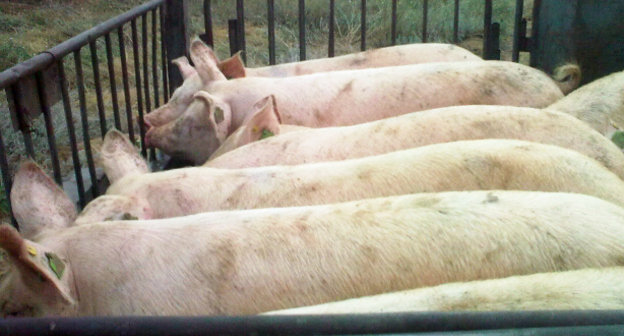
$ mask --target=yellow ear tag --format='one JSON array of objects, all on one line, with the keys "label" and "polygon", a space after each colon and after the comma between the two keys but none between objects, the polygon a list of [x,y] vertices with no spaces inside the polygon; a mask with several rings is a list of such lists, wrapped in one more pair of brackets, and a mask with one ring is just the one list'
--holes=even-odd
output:
[{"label": "yellow ear tag", "polygon": [[37,250],[32,246],[27,246],[27,250],[30,255],[32,256],[36,256],[37,254]]}]

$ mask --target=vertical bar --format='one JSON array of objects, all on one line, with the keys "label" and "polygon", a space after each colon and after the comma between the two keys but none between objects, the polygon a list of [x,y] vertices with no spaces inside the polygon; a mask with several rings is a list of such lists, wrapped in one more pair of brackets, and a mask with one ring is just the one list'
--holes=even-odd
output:
[{"label": "vertical bar", "polygon": [[74,125],[68,90],[68,84],[64,68],[63,60],[59,60],[57,64],[60,78],[59,84],[61,91],[65,115],[66,125],[67,125],[72,155],[72,159],[77,185],[80,207],[83,208],[86,204],[84,185],[81,168],[80,159],[78,153],[77,142]]},{"label": "vertical bar", "polygon": [[[189,23],[188,0],[165,0],[166,8],[164,12],[165,18],[164,33],[164,37],[166,48],[167,64],[170,64],[171,61],[182,56],[188,56],[188,52],[190,43],[189,38]],[[170,94],[183,83],[183,79],[180,73],[173,67],[168,67],[169,93]]]},{"label": "vertical bar", "polygon": [[135,82],[137,98],[137,104],[139,121],[138,123],[140,135],[141,149],[141,153],[145,158],[147,155],[145,144],[145,132],[143,120],[144,111],[143,108],[143,101],[141,85],[140,60],[139,59],[138,36],[137,32],[136,19],[131,19],[131,25],[133,50],[133,54],[135,70]]},{"label": "vertical bar", "polygon": [[423,11],[422,30],[422,42],[425,43],[427,42],[427,31],[428,11],[428,0],[423,0]]},{"label": "vertical bar", "polygon": [[[144,98],[145,112],[148,113],[151,111],[150,91],[149,78],[149,67],[148,42],[149,38],[148,34],[147,23],[147,12],[141,16],[141,22],[142,48],[141,53],[142,57],[143,85],[145,97]],[[138,124],[140,124],[144,121],[141,119]]]},{"label": "vertical bar", "polygon": [[335,0],[330,0],[329,24],[328,51],[328,57],[334,57],[335,55]]},{"label": "vertical bar", "polygon": [[99,193],[97,181],[97,177],[93,160],[90,143],[89,127],[88,122],[86,103],[81,57],[81,49],[74,51],[74,58],[76,73],[80,107],[81,120],[83,135],[83,143],[88,165],[88,168],[92,184],[92,192],[93,198],[97,197]]},{"label": "vertical bar", "polygon": [[5,195],[8,205],[9,214],[11,215],[12,219],[12,223],[15,228],[19,229],[18,223],[15,220],[12,213],[10,197],[10,192],[12,188],[12,181],[10,177],[10,170],[8,164],[8,160],[7,160],[5,147],[2,134],[0,128],[0,168],[2,175],[2,182],[4,187],[4,191]]},{"label": "vertical bar", "polygon": [[269,61],[270,65],[276,64],[275,45],[275,27],[274,4],[274,0],[267,0],[267,8],[268,32],[269,54]]},{"label": "vertical bar", "polygon": [[160,99],[159,94],[158,76],[157,43],[157,29],[156,10],[151,11],[152,16],[152,20],[151,24],[152,28],[152,54],[152,80],[154,99],[154,106],[155,108],[159,106]]},{"label": "vertical bar", "polygon": [[19,82],[11,85],[10,91],[14,101],[16,112],[20,129],[20,131],[22,134],[27,155],[34,160],[35,158],[34,150],[31,133],[31,127],[28,122],[24,120],[25,114],[22,109],[22,105],[21,100],[22,99],[20,86]]},{"label": "vertical bar", "polygon": [[366,0],[361,0],[361,30],[360,28],[361,36],[361,43],[360,47],[361,51],[365,51],[366,49]]},{"label": "vertical bar", "polygon": [[[148,42],[149,38],[147,24],[147,13],[144,13],[141,18],[142,38],[143,73],[144,87],[144,91],[145,113],[149,113],[151,110],[151,105],[150,90],[148,70],[149,66],[148,47]],[[155,159],[155,151],[152,147],[149,152],[148,159],[152,160]],[[142,116],[138,122],[140,128],[144,128],[144,122]]]},{"label": "vertical bar", "polygon": [[489,56],[490,45],[491,41],[490,40],[491,36],[490,35],[491,30],[492,10],[492,0],[485,0],[484,23],[484,29],[483,52],[483,59],[489,59],[490,55]]},{"label": "vertical bar", "polygon": [[163,99],[165,103],[169,98],[168,76],[167,67],[166,43],[165,39],[164,26],[164,7],[161,5],[159,8],[160,24],[160,28],[161,54],[163,85]]},{"label": "vertical bar", "polygon": [[392,0],[392,8],[391,37],[392,45],[396,45],[397,27],[397,0]]},{"label": "vertical bar", "polygon": [[454,0],[455,4],[454,11],[453,33],[454,43],[459,43],[459,0]]},{"label": "vertical bar", "polygon": [[54,178],[57,183],[62,186],[62,179],[56,144],[54,128],[49,104],[48,102],[42,73],[40,71],[35,74],[36,83],[38,98],[39,96],[39,102],[44,118],[46,132],[50,153],[50,157],[53,169]]},{"label": "vertical bar", "polygon": [[513,40],[512,55],[512,61],[517,62],[519,61],[520,44],[522,29],[521,30],[523,11],[523,6],[524,0],[516,0],[516,4],[514,26]]},{"label": "vertical bar", "polygon": [[122,74],[124,93],[126,113],[128,128],[129,137],[132,142],[135,143],[135,139],[133,123],[133,118],[132,107],[129,84],[129,80],[127,63],[125,47],[125,40],[123,34],[123,26],[120,26],[117,31],[122,69]]},{"label": "vertical bar", "polygon": [[109,77],[114,118],[115,128],[121,130],[121,123],[119,113],[118,99],[116,85],[115,72],[114,65],[114,61],[112,53],[112,45],[110,35],[108,32],[105,36],[106,51],[108,67]]},{"label": "vertical bar", "polygon": [[534,55],[535,50],[535,46],[538,42],[540,37],[539,36],[539,32],[540,12],[542,0],[534,0],[533,6],[532,19],[531,35],[530,40],[531,40],[530,45],[531,43],[530,50],[531,50],[530,55],[530,60],[529,64],[533,67],[537,67],[539,61],[537,55]]},{"label": "vertical bar", "polygon": [[97,54],[96,41],[94,40],[89,41],[89,45],[95,85],[97,102],[98,113],[100,122],[101,135],[103,139],[107,130],[105,113],[104,109],[103,102],[101,87],[99,69],[99,63]]},{"label": "vertical bar", "polygon": [[237,34],[239,50],[243,50],[242,57],[244,62],[246,62],[246,47],[245,34],[244,11],[244,0],[237,0],[237,6],[236,10],[237,16],[237,30],[238,34]]},{"label": "vertical bar", "polygon": [[203,0],[204,16],[204,25],[205,33],[200,36],[200,37],[207,45],[214,46],[213,30],[211,8],[211,0]]},{"label": "vertical bar", "polygon": [[231,20],[228,20],[228,32],[229,40],[230,54],[233,55],[238,51],[241,50],[240,48],[238,36],[238,31],[237,26],[238,28],[237,20],[233,19],[229,19]]},{"label": "vertical bar", "polygon": [[298,4],[298,8],[299,12],[298,11],[299,33],[299,41],[300,57],[300,61],[306,60],[306,53],[305,30],[305,0],[299,0]]}]

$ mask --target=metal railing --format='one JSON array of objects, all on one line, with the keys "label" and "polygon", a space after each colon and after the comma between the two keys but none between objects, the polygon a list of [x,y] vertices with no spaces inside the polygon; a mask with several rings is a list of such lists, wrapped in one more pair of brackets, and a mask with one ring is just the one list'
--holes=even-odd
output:
[{"label": "metal railing", "polygon": [[[167,101],[171,92],[183,81],[176,68],[169,66],[171,60],[187,53],[190,38],[188,0],[153,0],[98,25],[28,60],[0,73],[0,88],[5,90],[14,130],[21,133],[26,156],[36,158],[32,134],[34,121],[43,115],[51,169],[56,182],[61,185],[67,172],[62,172],[53,118],[63,113],[71,155],[78,204],[81,208],[90,200],[104,192],[99,187],[92,145],[93,133],[99,133],[102,139],[111,125],[128,133],[131,141],[140,144],[142,155],[153,161],[155,154],[153,150],[147,152],[144,141],[145,130],[142,120],[144,114]],[[484,59],[496,59],[501,56],[498,47],[499,23],[492,23],[492,0],[484,0]],[[245,0],[236,0],[236,18],[228,21],[231,54],[246,49],[245,33]],[[526,20],[522,19],[523,0],[516,0],[516,10],[513,45],[513,60],[517,61],[520,50],[527,50],[530,44],[526,36]],[[269,64],[276,64],[275,0],[266,0]],[[6,199],[10,200],[12,176],[3,134],[11,130],[0,129],[0,168]],[[306,60],[306,23],[305,0],[298,0],[299,60]],[[336,29],[336,0],[327,0],[329,11],[327,55],[331,57],[335,55]],[[211,0],[203,0],[204,33],[199,35],[208,45],[214,45]],[[367,33],[366,0],[360,0],[360,49],[364,51],[367,47]],[[390,0],[392,6],[390,32],[391,45],[397,44],[398,0]],[[460,0],[454,0],[453,41],[459,42]],[[424,0],[422,10],[421,40],[427,41],[429,2]],[[97,110],[98,128],[90,132],[89,116]],[[87,83],[84,69],[85,63],[91,68],[93,83]],[[99,52],[103,47],[107,66],[102,70]],[[83,58],[83,49],[88,46],[90,58],[87,62]],[[95,98],[95,106],[89,107],[87,97]],[[76,107],[79,112],[77,126],[73,112]],[[68,67],[76,78],[69,78]],[[123,88],[118,91],[119,79]],[[71,53],[73,63],[67,61]],[[52,108],[57,103],[63,107]],[[70,79],[74,89],[70,91]],[[80,144],[84,155],[80,156]],[[101,78],[108,75],[108,81]]]}]

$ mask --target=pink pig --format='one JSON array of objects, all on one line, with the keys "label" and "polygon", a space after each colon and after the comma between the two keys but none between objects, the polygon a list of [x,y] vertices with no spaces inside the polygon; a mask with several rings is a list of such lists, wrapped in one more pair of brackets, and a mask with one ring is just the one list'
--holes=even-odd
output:
[{"label": "pink pig", "polygon": [[[222,75],[212,58],[202,55],[213,51],[201,43],[196,42],[191,45],[191,54],[199,76],[204,84],[203,90],[195,94],[196,99],[181,116],[166,124],[151,128],[146,135],[147,143],[169,154],[191,160],[197,164],[203,163],[219,146],[229,134],[236,130],[253,111],[252,106],[261,99],[272,94],[279,109],[282,120],[285,124],[314,127],[350,125],[442,106],[475,104],[511,105],[535,107],[543,107],[564,96],[556,82],[540,71],[517,63],[494,61],[434,63],[370,69],[329,72],[295,77],[277,78],[250,77],[226,81],[217,79]],[[560,82],[559,85],[568,87],[571,82]]]},{"label": "pink pig", "polygon": [[[23,230],[32,234],[23,236],[8,225],[0,225],[0,309],[2,316],[214,315],[255,314],[272,310],[291,308],[452,282],[491,279],[516,275],[622,265],[624,258],[624,210],[614,204],[589,196],[577,194],[510,191],[475,191],[418,194],[326,205],[207,213],[161,220],[102,222],[72,227],[36,226]],[[32,223],[20,223],[24,229]]]}]

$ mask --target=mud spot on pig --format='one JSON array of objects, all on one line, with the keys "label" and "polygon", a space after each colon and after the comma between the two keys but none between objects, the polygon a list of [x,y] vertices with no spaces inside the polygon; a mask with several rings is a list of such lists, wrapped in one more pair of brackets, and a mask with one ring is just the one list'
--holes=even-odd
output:
[{"label": "mud spot on pig", "polygon": [[490,192],[488,193],[487,194],[485,200],[481,203],[495,203],[499,201],[499,198],[494,193]]},{"label": "mud spot on pig", "polygon": [[351,66],[356,67],[360,66],[366,63],[367,62],[367,58],[366,53],[363,55],[359,55],[355,57],[354,58],[350,63]]},{"label": "mud spot on pig", "polygon": [[376,264],[377,263],[379,259],[379,254],[378,256],[377,250],[369,245],[362,245],[360,249],[360,255],[364,258],[365,262],[372,264]]}]

